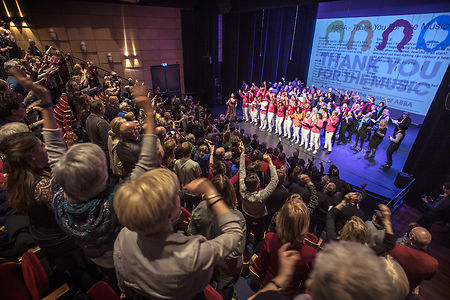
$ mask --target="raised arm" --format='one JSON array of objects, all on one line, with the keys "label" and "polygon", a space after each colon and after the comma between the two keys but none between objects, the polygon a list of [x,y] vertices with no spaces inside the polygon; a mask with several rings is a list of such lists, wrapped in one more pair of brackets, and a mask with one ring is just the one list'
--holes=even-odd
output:
[{"label": "raised arm", "polygon": [[49,163],[51,168],[67,150],[66,145],[62,136],[61,130],[58,128],[56,120],[54,116],[51,95],[47,89],[39,84],[33,83],[31,79],[27,78],[17,69],[13,67],[10,71],[13,76],[15,76],[19,83],[26,88],[32,91],[37,98],[41,101],[40,107],[42,108],[43,126],[44,131],[43,133],[49,158]]},{"label": "raised arm", "polygon": [[259,192],[260,197],[263,202],[272,194],[276,187],[278,183],[278,176],[276,171],[276,167],[273,164],[272,160],[268,154],[264,154],[263,159],[269,164],[270,174],[271,179],[269,183],[263,190]]},{"label": "raised arm", "polygon": [[230,210],[223,200],[221,196],[209,180],[202,178],[193,181],[184,187],[187,190],[196,195],[203,195],[204,198],[208,205],[216,216],[218,224],[222,234],[211,240],[199,243],[198,247],[198,251],[194,252],[197,254],[191,261],[186,263],[191,263],[194,270],[204,270],[208,269],[229,255],[238,245],[243,236],[243,232],[239,223],[239,218],[234,214]]},{"label": "raised arm", "polygon": [[133,179],[138,177],[144,173],[150,170],[158,167],[159,163],[157,157],[157,143],[159,143],[157,136],[155,134],[155,112],[150,100],[147,96],[147,86],[135,86],[132,91],[134,98],[134,102],[142,109],[143,109],[146,116],[145,121],[147,125],[144,130],[144,134],[141,151],[138,162],[136,164],[134,169],[130,176]]}]

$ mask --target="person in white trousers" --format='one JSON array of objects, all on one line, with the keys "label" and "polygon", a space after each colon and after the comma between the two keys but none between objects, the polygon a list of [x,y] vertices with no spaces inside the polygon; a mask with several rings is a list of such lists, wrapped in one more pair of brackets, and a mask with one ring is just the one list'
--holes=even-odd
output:
[{"label": "person in white trousers", "polygon": [[297,107],[295,112],[292,116],[292,117],[293,126],[294,130],[292,142],[296,144],[297,144],[300,142],[300,138],[301,120],[302,113],[301,111],[301,107]]},{"label": "person in white trousers", "polygon": [[292,123],[293,125],[292,118],[293,113],[294,115],[295,110],[290,104],[286,110],[286,113],[284,123],[284,133],[283,135],[289,139],[292,137]]},{"label": "person in white trousers", "polygon": [[306,148],[308,147],[309,137],[311,128],[312,118],[311,111],[307,111],[301,123],[302,124],[301,133],[301,142],[300,146],[304,146]]},{"label": "person in white trousers", "polygon": [[320,133],[323,126],[322,114],[317,113],[315,118],[312,123],[311,130],[310,146],[308,150],[309,151],[313,150],[314,148],[313,154],[316,154],[318,149],[320,148]]},{"label": "person in white trousers", "polygon": [[266,98],[265,97],[261,103],[260,110],[260,126],[259,128],[264,130],[265,128],[266,130],[267,122],[267,111],[269,103],[268,99]]},{"label": "person in white trousers", "polygon": [[325,141],[324,150],[328,150],[327,154],[331,153],[332,149],[332,139],[334,132],[335,132],[338,121],[339,121],[338,114],[336,111],[333,111],[331,115],[332,116],[328,116],[327,124],[325,130],[326,132],[325,137]]},{"label": "person in white trousers", "polygon": [[257,125],[258,123],[258,107],[259,105],[257,97],[255,97],[251,103],[251,111],[250,109],[251,122],[252,124]]},{"label": "person in white trousers", "polygon": [[270,132],[272,132],[274,126],[274,122],[277,108],[277,103],[276,99],[272,98],[269,103],[268,108],[267,121],[268,119],[268,126],[267,130]]},{"label": "person in white trousers", "polygon": [[246,123],[247,122],[249,121],[249,102],[250,104],[249,98],[251,93],[250,92],[246,92],[242,93],[243,92],[239,91],[239,95],[241,96],[242,100],[242,105],[243,117]]},{"label": "person in white trousers", "polygon": [[283,134],[283,127],[282,127],[284,119],[285,109],[284,99],[283,98],[279,104],[278,102],[277,109],[276,124],[276,128],[275,133],[281,135]]}]

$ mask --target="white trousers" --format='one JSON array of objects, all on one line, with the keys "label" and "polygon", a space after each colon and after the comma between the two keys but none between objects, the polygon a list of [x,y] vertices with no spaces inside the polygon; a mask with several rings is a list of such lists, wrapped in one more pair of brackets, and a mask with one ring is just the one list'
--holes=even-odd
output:
[{"label": "white trousers", "polygon": [[260,113],[260,121],[261,125],[260,128],[262,129],[266,129],[267,123],[267,112],[266,114]]},{"label": "white trousers", "polygon": [[272,130],[274,126],[275,113],[268,112],[267,115],[268,123],[268,127],[269,131],[273,131]]},{"label": "white trousers", "polygon": [[[311,131],[310,146],[310,148],[315,150],[319,150],[320,146],[320,133],[315,133]],[[314,145],[314,149],[313,147]]]},{"label": "white trousers", "polygon": [[301,142],[300,146],[304,146],[306,148],[308,147],[309,137],[311,130],[306,129],[302,127],[301,132]]},{"label": "white trousers", "polygon": [[289,117],[288,119],[285,119],[284,124],[284,136],[288,136],[286,137],[291,138],[292,134],[291,136],[292,126],[292,119],[291,121]]},{"label": "white trousers", "polygon": [[251,113],[251,119],[252,123],[257,123],[258,121],[258,110],[251,110],[250,115]]},{"label": "white trousers", "polygon": [[282,128],[284,117],[278,117],[277,115],[276,120],[276,128],[275,133],[281,134],[283,133]]},{"label": "white trousers", "polygon": [[300,131],[301,127],[294,126],[294,132],[293,136],[294,140],[294,143],[299,143],[300,141]]},{"label": "white trousers", "polygon": [[243,116],[245,121],[248,122],[249,120],[249,111],[248,107],[246,108],[243,107],[242,109],[243,111]]},{"label": "white trousers", "polygon": [[334,133],[332,132],[326,132],[325,137],[325,143],[324,148],[328,148],[326,149],[331,152],[332,150],[332,138]]}]

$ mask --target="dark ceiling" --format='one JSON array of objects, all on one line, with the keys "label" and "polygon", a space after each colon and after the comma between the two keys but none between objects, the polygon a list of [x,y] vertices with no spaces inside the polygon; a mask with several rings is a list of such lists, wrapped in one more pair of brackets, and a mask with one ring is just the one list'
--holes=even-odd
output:
[{"label": "dark ceiling", "polygon": [[81,1],[94,2],[121,3],[128,3],[131,5],[145,5],[167,7],[190,8],[190,9],[205,8],[205,7],[217,10],[222,13],[257,10],[265,8],[270,8],[291,6],[295,6],[299,4],[303,4],[336,1],[338,0],[83,0]]}]

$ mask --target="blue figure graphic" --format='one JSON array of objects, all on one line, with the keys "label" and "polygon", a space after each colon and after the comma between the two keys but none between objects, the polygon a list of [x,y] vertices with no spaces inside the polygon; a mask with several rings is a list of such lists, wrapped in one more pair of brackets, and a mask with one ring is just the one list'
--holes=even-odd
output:
[{"label": "blue figure graphic", "polygon": [[[418,49],[422,49],[426,52],[434,52],[440,49],[444,50],[449,46],[450,42],[450,29],[448,25],[449,23],[450,25],[450,15],[441,15],[437,17],[428,22],[422,30],[418,38],[417,44],[416,47]],[[427,43],[424,39],[425,34],[429,28],[435,21],[442,29],[447,31],[447,35],[445,39],[433,48],[428,48]]]}]

